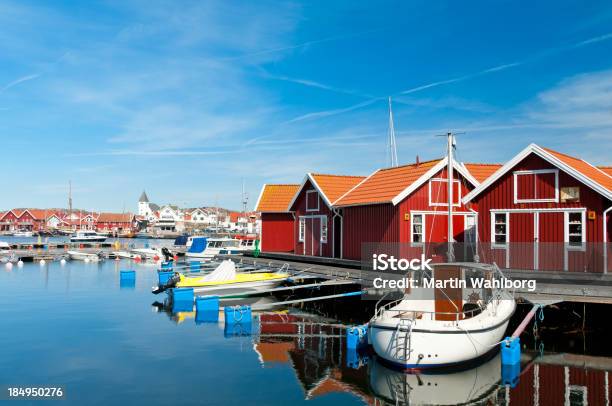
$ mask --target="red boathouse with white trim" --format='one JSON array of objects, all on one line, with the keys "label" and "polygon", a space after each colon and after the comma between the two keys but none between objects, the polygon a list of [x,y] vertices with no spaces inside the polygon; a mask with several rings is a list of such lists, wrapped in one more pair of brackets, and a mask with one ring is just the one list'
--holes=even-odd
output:
[{"label": "red boathouse with white trim", "polygon": [[581,159],[531,144],[504,165],[479,186],[464,197],[463,202],[479,213],[478,233],[481,244],[479,250],[485,262],[495,261],[500,267],[515,269],[587,272],[606,272],[610,267],[609,249],[602,243],[609,242],[612,236],[611,216],[612,202],[612,176],[598,168]]}]

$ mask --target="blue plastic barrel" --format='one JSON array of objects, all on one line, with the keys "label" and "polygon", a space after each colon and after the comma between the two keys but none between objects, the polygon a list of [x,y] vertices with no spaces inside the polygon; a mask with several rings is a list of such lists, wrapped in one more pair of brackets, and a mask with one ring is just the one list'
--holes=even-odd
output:
[{"label": "blue plastic barrel", "polygon": [[507,337],[500,343],[501,349],[501,355],[502,365],[507,365],[520,364],[521,351],[520,344],[520,338],[518,337],[515,338]]},{"label": "blue plastic barrel", "polygon": [[120,280],[135,280],[136,278],[136,274],[134,270],[121,270],[120,273]]},{"label": "blue plastic barrel", "polygon": [[227,306],[224,308],[225,322],[226,325],[231,324],[247,323],[251,323],[252,314],[251,307],[247,305]]},{"label": "blue plastic barrel", "polygon": [[201,311],[212,311],[219,312],[219,296],[207,296],[203,297],[196,297],[196,311],[200,312]]},{"label": "blue plastic barrel", "polygon": [[172,271],[161,271],[159,272],[158,273],[158,285],[161,286],[165,285],[171,277],[172,277],[173,273]]},{"label": "blue plastic barrel", "polygon": [[367,346],[367,326],[361,325],[362,326],[347,327],[346,334],[346,343],[348,349],[359,349]]},{"label": "blue plastic barrel", "polygon": [[519,381],[520,371],[521,373],[521,368],[520,363],[510,364],[502,364],[502,385],[506,385],[512,388],[516,387]]},{"label": "blue plastic barrel", "polygon": [[194,293],[193,288],[176,288],[172,289],[172,297],[174,302],[189,302],[193,307]]},{"label": "blue plastic barrel", "polygon": [[173,268],[173,262],[169,261],[165,262],[162,262],[161,265],[161,269],[164,270],[172,270]]}]

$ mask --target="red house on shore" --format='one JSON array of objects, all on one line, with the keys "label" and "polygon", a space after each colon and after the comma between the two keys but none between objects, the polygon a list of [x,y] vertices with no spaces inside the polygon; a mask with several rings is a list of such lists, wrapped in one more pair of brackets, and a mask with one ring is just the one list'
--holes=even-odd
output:
[{"label": "red house on shore", "polygon": [[300,185],[296,184],[264,184],[261,191],[254,210],[261,213],[261,225],[260,248],[262,251],[275,252],[293,252],[294,248],[294,213],[289,210],[289,205]]},{"label": "red house on shore", "polygon": [[102,232],[132,232],[137,230],[137,225],[136,216],[132,213],[100,213],[95,220],[96,230]]},{"label": "red house on shore", "polygon": [[366,178],[361,176],[350,176],[308,173],[305,177],[297,192],[289,205],[289,210],[295,212],[294,237],[295,235],[294,253],[302,255],[333,257],[341,257],[342,225],[341,218],[332,203]]},{"label": "red house on shore", "polygon": [[[388,168],[380,169],[369,176],[333,203],[341,219],[343,235],[341,257],[356,260],[362,259],[362,243],[410,243],[411,250],[402,254],[410,255],[434,255],[435,243],[447,242],[448,214],[448,193],[447,158]],[[470,210],[461,202],[461,198],[474,188],[491,173],[498,169],[501,165],[465,164],[455,162],[453,181],[453,236],[456,241],[475,241],[476,233],[477,213]]]},{"label": "red house on shore", "polygon": [[612,236],[611,214],[612,208],[612,177],[604,170],[596,167],[581,159],[531,144],[495,172],[485,181],[463,198],[465,204],[479,213],[478,233],[481,244],[479,250],[485,262],[495,261],[500,267],[517,269],[588,272],[605,272],[610,269],[609,252],[604,243],[609,242]]}]

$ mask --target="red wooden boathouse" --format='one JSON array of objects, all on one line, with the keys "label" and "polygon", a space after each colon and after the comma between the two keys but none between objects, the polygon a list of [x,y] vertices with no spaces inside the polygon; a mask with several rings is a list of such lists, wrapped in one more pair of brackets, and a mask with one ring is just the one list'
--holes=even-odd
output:
[{"label": "red wooden boathouse", "polygon": [[295,212],[294,234],[295,238],[294,253],[302,255],[333,257],[341,257],[341,241],[342,235],[340,218],[332,203],[362,181],[366,177],[322,174],[315,174],[309,173],[305,177],[289,206],[290,210]]},{"label": "red wooden boathouse", "polygon": [[612,198],[612,177],[603,170],[592,165],[584,160],[531,144],[499,169],[480,185],[464,197],[463,202],[479,212],[478,233],[481,244],[479,251],[486,262],[494,261],[503,268],[558,271],[603,272],[610,268],[609,250],[603,243],[610,241],[612,230],[611,220]]},{"label": "red wooden boathouse", "polygon": [[300,186],[299,184],[264,184],[261,191],[254,210],[261,213],[261,225],[260,248],[262,251],[273,252],[293,252],[294,248],[294,213],[289,210],[289,205]]},{"label": "red wooden boathouse", "polygon": [[[447,158],[377,170],[333,203],[342,222],[342,248],[341,257],[356,260],[361,259],[363,243],[409,243],[415,252],[404,252],[405,255],[433,255],[434,244],[447,241],[448,201],[447,190],[448,184],[447,169]],[[454,240],[459,241],[476,238],[477,213],[466,208],[460,199],[501,165],[465,164],[455,162],[453,166],[454,170],[453,209],[453,222]]]}]

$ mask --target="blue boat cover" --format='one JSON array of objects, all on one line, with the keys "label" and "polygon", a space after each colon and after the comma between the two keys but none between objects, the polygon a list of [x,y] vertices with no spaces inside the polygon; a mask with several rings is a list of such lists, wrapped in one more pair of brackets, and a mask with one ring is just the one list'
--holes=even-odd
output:
[{"label": "blue boat cover", "polygon": [[176,246],[185,246],[187,242],[188,238],[188,236],[186,235],[181,235],[175,239],[174,244]]},{"label": "blue boat cover", "polygon": [[205,237],[196,237],[198,238],[193,238],[192,244],[187,252],[192,253],[201,253],[206,249],[207,245],[207,238]]}]

